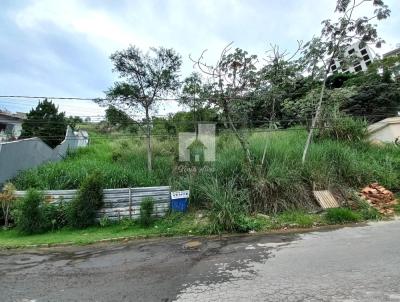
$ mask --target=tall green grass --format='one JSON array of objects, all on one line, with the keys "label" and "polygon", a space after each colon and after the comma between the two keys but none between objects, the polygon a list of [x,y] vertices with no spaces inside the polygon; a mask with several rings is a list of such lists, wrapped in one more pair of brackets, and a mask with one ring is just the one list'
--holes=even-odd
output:
[{"label": "tall green grass", "polygon": [[[217,138],[216,161],[201,168],[178,161],[178,142],[176,138],[160,140],[153,138],[154,150],[153,154],[154,168],[152,173],[147,172],[146,150],[145,141],[112,134],[108,135],[91,132],[92,142],[90,146],[72,153],[64,160],[56,163],[51,163],[20,173],[13,181],[18,189],[36,188],[41,189],[76,189],[87,175],[96,170],[102,170],[106,188],[137,186],[171,185],[175,189],[191,189],[191,206],[202,207],[206,205],[207,199],[202,188],[213,179],[217,179],[222,189],[224,184],[233,182],[235,190],[249,192],[249,212],[277,212],[285,210],[308,209],[313,208],[312,190],[313,186],[320,188],[357,188],[376,181],[391,190],[398,191],[400,183],[400,152],[396,146],[376,146],[363,142],[352,143],[327,139],[319,139],[314,141],[310,148],[306,163],[302,166],[301,157],[306,135],[304,130],[293,128],[287,131],[267,132],[257,132],[252,134],[249,139],[251,151],[254,157],[254,163],[251,167],[246,164],[241,147],[233,135],[223,134]],[[266,147],[265,162],[261,165],[264,148]]]}]

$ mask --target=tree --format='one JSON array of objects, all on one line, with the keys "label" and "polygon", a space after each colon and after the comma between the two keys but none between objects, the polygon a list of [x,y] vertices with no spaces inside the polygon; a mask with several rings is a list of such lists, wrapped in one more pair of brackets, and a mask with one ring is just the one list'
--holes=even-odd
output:
[{"label": "tree", "polygon": [[341,110],[345,113],[353,116],[365,118],[370,123],[376,122],[390,116],[396,116],[400,110],[400,85],[396,83],[374,82],[376,83],[367,83],[358,88],[359,92],[355,95],[351,97],[341,105]]},{"label": "tree", "polygon": [[197,137],[198,133],[198,128],[196,123],[199,119],[198,115],[198,111],[203,108],[206,102],[205,102],[203,86],[201,76],[198,72],[193,72],[190,76],[184,79],[183,84],[182,90],[179,102],[183,105],[189,107],[193,117],[192,121]]},{"label": "tree", "polygon": [[[284,101],[282,105],[282,110],[291,125],[302,124],[306,124],[310,127],[309,121],[312,119],[320,91],[320,88],[313,89],[304,96],[300,98],[293,100],[289,98]],[[320,117],[320,127],[330,126],[328,125],[339,116],[340,110],[344,103],[346,103],[348,99],[356,95],[357,91],[356,87],[342,87],[344,88],[328,89],[324,95]]]},{"label": "tree", "polygon": [[81,117],[77,116],[68,116],[70,117],[66,118],[66,121],[69,126],[74,129],[76,128],[77,124],[79,124],[83,123],[83,119]]},{"label": "tree", "polygon": [[252,163],[252,158],[248,141],[244,133],[239,129],[238,124],[234,119],[242,119],[243,123],[247,121],[246,111],[240,109],[250,108],[249,103],[253,99],[248,97],[255,87],[257,74],[256,69],[257,55],[248,55],[248,52],[238,48],[231,52],[230,44],[224,48],[218,61],[215,65],[209,65],[203,61],[204,51],[196,61],[192,59],[200,70],[209,77],[209,83],[204,86],[208,104],[212,107],[221,111],[226,122],[239,141],[248,162]]},{"label": "tree", "polygon": [[114,83],[114,86],[108,89],[106,103],[126,112],[142,110],[145,117],[144,122],[146,127],[148,170],[152,170],[151,122],[150,111],[156,107],[161,98],[166,96],[176,91],[180,85],[178,78],[181,65],[181,57],[173,49],[161,48],[150,48],[149,52],[145,54],[133,45],[125,50],[118,51],[111,55],[111,59],[114,65],[114,71],[118,73],[122,81]]},{"label": "tree", "polygon": [[133,122],[133,120],[123,111],[118,109],[113,106],[109,106],[106,110],[106,114],[105,116],[108,123],[113,126],[119,126],[122,128],[126,128],[129,124]]},{"label": "tree", "polygon": [[64,140],[67,127],[67,122],[64,112],[58,112],[58,107],[52,102],[45,99],[39,103],[36,108],[31,110],[28,114],[22,125],[22,137],[26,138],[33,137],[38,137],[51,147],[53,148],[60,144]]},{"label": "tree", "polygon": [[326,83],[326,88],[331,89],[342,88],[340,87],[344,86],[346,82],[354,78],[357,78],[359,74],[355,73],[336,73],[329,76],[328,77]]},{"label": "tree", "polygon": [[363,44],[370,43],[375,43],[378,48],[383,42],[378,36],[376,28],[369,21],[375,19],[381,20],[389,17],[390,11],[387,5],[381,0],[373,0],[372,3],[374,10],[372,15],[356,18],[354,17],[358,11],[364,8],[368,1],[366,0],[338,0],[335,11],[338,15],[337,21],[326,20],[322,22],[323,27],[320,38],[314,39],[308,43],[303,55],[309,59],[309,66],[316,67],[318,62],[322,65],[323,71],[323,79],[319,99],[311,126],[304,149],[302,159],[303,164],[304,164],[315,126],[317,125],[320,117],[321,109],[325,91],[326,83],[331,67],[335,59],[341,60],[346,59],[345,50],[355,41],[359,41]]},{"label": "tree", "polygon": [[345,113],[357,117],[365,118],[370,123],[375,122],[390,116],[396,116],[400,108],[400,82],[396,79],[400,64],[400,57],[390,57],[377,60],[370,64],[366,72],[360,73],[346,81],[343,85],[348,86],[352,85],[357,87],[357,93],[342,103],[340,109]]},{"label": "tree", "polygon": [[300,71],[300,66],[294,58],[301,48],[302,42],[298,41],[298,49],[291,55],[285,50],[281,50],[278,45],[271,45],[271,48],[267,52],[267,56],[266,63],[260,71],[259,74],[259,80],[260,82],[257,91],[260,96],[267,105],[269,121],[269,128],[273,128],[275,126],[276,118],[280,116],[280,106],[282,101],[287,97],[287,93],[292,89],[296,82],[301,76]]},{"label": "tree", "polygon": [[[262,97],[261,105],[262,104],[266,105],[267,112],[270,112],[265,116],[269,116],[268,126],[269,130],[277,127],[276,117],[280,115],[281,111],[281,103],[285,98],[288,90],[292,87],[299,75],[300,68],[296,61],[292,61],[301,47],[302,42],[298,41],[298,48],[296,52],[289,57],[287,51],[281,51],[278,45],[271,45],[271,49],[267,51],[267,64],[261,69],[259,79],[260,83],[256,94]],[[261,165],[263,165],[265,159],[268,143],[268,139],[265,142]]]}]

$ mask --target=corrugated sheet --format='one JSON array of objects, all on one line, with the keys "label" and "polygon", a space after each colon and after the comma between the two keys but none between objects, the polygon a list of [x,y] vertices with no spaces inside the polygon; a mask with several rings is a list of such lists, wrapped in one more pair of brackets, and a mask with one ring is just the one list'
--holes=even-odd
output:
[{"label": "corrugated sheet", "polygon": [[[154,200],[154,216],[164,216],[168,211],[170,203],[170,186],[161,186],[159,187],[125,188],[119,189],[103,189],[104,197],[104,206],[98,211],[97,216],[99,218],[105,215],[112,219],[120,219],[125,217],[136,218],[140,215],[140,202],[146,197],[152,197]],[[47,200],[51,203],[68,202],[72,201],[78,190],[48,190],[43,192]],[[19,197],[23,197],[26,193],[26,191],[16,191],[16,195]]]}]

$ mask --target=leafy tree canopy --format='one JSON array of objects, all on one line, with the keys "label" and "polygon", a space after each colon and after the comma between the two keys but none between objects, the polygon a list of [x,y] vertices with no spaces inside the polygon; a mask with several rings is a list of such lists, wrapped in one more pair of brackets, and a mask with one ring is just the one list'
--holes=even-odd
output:
[{"label": "leafy tree canopy", "polygon": [[396,116],[400,110],[400,83],[394,83],[376,82],[374,83],[367,83],[358,88],[358,93],[347,100],[342,104],[341,109],[344,113],[354,116],[366,118],[370,122],[375,122],[391,116]]},{"label": "leafy tree canopy", "polygon": [[34,137],[38,137],[51,147],[53,148],[60,144],[64,140],[66,132],[67,126],[67,120],[64,112],[59,112],[57,106],[52,102],[45,99],[42,101],[40,101],[36,108],[31,110],[28,114],[22,125],[22,137],[27,138]]},{"label": "leafy tree canopy", "polygon": [[127,127],[131,122],[132,124],[132,119],[123,111],[118,109],[113,106],[109,106],[106,110],[106,114],[105,116],[108,123],[113,126],[120,126],[123,128]]}]

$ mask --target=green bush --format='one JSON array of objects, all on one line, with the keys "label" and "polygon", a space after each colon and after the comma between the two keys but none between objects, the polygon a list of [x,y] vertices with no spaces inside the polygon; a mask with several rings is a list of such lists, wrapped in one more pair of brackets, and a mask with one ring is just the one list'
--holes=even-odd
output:
[{"label": "green bush", "polygon": [[96,215],[96,211],[102,207],[103,203],[103,179],[101,174],[96,172],[90,175],[84,180],[79,189],[76,198],[72,202],[69,210],[68,217],[69,222],[70,226],[77,228],[84,228],[92,225],[95,223]]},{"label": "green bush", "polygon": [[361,218],[360,214],[356,213],[351,210],[347,208],[332,208],[327,210],[325,217],[328,223],[337,224],[339,224],[351,222],[356,222],[361,220]]},{"label": "green bush", "polygon": [[365,140],[368,135],[367,127],[368,125],[366,121],[359,118],[354,118],[347,116],[340,116],[331,120],[328,127],[323,129],[319,131],[319,137],[323,138],[327,138],[339,140],[344,141],[352,141],[352,142]]},{"label": "green bush", "polygon": [[153,216],[152,218],[154,206],[154,199],[151,197],[147,197],[143,199],[140,205],[140,216],[139,220],[141,225],[145,227],[147,227],[151,225],[153,221]]},{"label": "green bush", "polygon": [[231,231],[241,231],[249,229],[242,223],[245,222],[243,218],[248,213],[245,204],[246,200],[248,200],[248,194],[244,191],[240,191],[236,189],[234,180],[232,179],[222,186],[215,178],[215,180],[204,185],[202,191],[209,203],[210,215],[210,233],[220,233],[223,231],[233,232]]},{"label": "green bush", "polygon": [[368,208],[361,209],[359,212],[363,220],[377,220],[381,219],[381,215],[378,211],[378,210],[372,207],[368,207]]},{"label": "green bush", "polygon": [[381,219],[381,215],[377,209],[369,205],[368,203],[363,200],[359,199],[357,203],[357,206],[358,212],[363,220],[377,220]]},{"label": "green bush", "polygon": [[398,204],[394,206],[394,209],[397,214],[400,214],[400,204]]},{"label": "green bush", "polygon": [[43,211],[47,224],[50,225],[52,230],[60,229],[68,225],[68,213],[70,205],[62,201],[61,201],[57,204],[47,204],[43,207]]},{"label": "green bush", "polygon": [[44,195],[40,192],[31,188],[27,193],[17,204],[16,208],[13,212],[13,216],[16,224],[17,229],[22,233],[27,234],[41,233],[47,230],[51,227],[51,221],[48,220],[46,216],[46,209],[47,205],[44,200]]},{"label": "green bush", "polygon": [[100,219],[99,221],[99,225],[102,227],[107,227],[111,225],[112,224],[111,221],[107,215],[103,215]]}]

